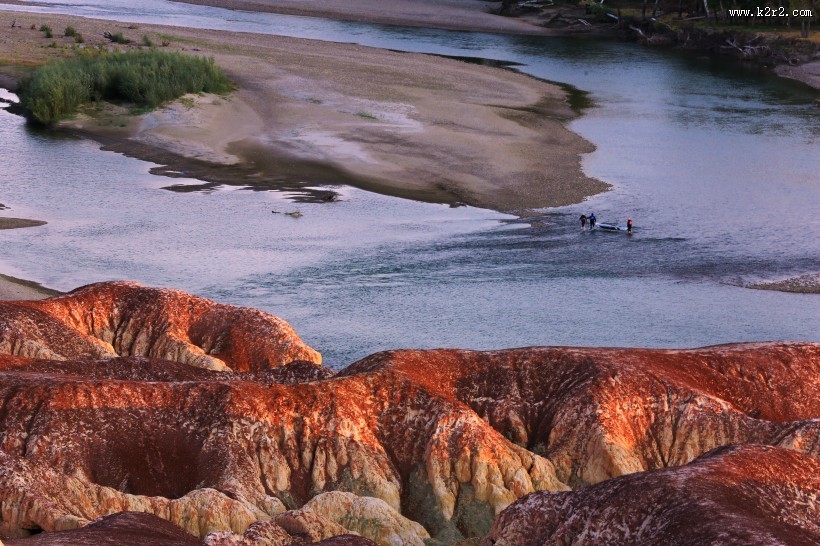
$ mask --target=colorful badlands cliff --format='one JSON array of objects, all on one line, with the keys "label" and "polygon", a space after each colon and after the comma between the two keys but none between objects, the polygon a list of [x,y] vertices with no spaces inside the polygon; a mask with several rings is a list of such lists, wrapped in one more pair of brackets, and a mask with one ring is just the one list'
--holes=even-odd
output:
[{"label": "colorful badlands cliff", "polygon": [[0,534],[9,544],[142,544],[150,532],[153,544],[263,545],[310,544],[451,544],[459,542],[505,545],[646,543],[651,544],[730,543],[797,544],[820,543],[820,345],[804,343],[737,344],[690,350],[532,348],[485,352],[453,350],[393,351],[375,354],[336,373],[320,366],[320,357],[282,320],[258,311],[222,305],[176,291],[145,288],[133,283],[101,283],[50,300],[0,303]]}]

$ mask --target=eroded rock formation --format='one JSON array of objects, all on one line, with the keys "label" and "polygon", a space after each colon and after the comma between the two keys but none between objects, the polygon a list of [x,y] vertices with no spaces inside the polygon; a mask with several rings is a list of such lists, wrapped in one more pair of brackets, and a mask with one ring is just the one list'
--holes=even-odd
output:
[{"label": "eroded rock formation", "polygon": [[[127,282],[93,285],[49,301],[0,303],[0,396],[0,536],[79,528],[104,515],[122,511],[144,511],[176,524],[211,545],[291,544],[355,532],[380,544],[421,544],[428,536],[445,543],[487,535],[497,515],[524,495],[543,490],[560,492],[629,474],[683,465],[714,448],[730,444],[769,444],[813,456],[820,454],[820,345],[804,343],[739,344],[688,350],[533,348],[485,352],[451,350],[386,352],[373,355],[336,374],[318,365],[318,358],[280,319],[250,310],[223,306],[178,292],[145,288]],[[777,488],[764,492],[780,503]]]},{"label": "eroded rock formation", "polygon": [[486,352],[460,351],[395,351],[374,355],[347,368],[342,374],[398,374],[431,392],[464,403],[514,443],[547,457],[554,465],[560,480],[574,487],[595,483],[624,474],[684,464],[718,446],[739,443],[763,443],[780,445],[820,455],[817,419],[820,415],[820,344],[771,343],[727,345],[688,350],[533,348]]},{"label": "eroded rock formation", "polygon": [[757,545],[803,545],[820,543],[820,507],[817,496],[820,491],[820,458],[772,446],[748,445],[717,449],[682,467],[629,475],[568,493],[539,492],[527,496],[512,505],[499,516],[482,546],[537,546],[559,544],[633,544],[682,545],[686,544]]},{"label": "eroded rock formation", "polygon": [[[8,472],[0,482],[2,495],[17,500],[5,507],[6,534],[27,529],[56,530],[81,525],[104,514],[121,510],[142,510],[166,517],[198,536],[222,530],[240,533],[255,519],[269,518],[289,508],[298,508],[322,491],[342,490],[380,499],[395,511],[403,511],[438,534],[444,529],[455,536],[485,533],[495,515],[519,496],[539,489],[567,489],[555,477],[549,462],[508,441],[462,404],[435,396],[397,374],[391,381],[374,374],[286,385],[256,378],[259,373],[227,374],[172,363],[132,358],[85,362],[30,361],[19,357],[0,357],[0,445]],[[183,516],[174,506],[200,507]],[[57,508],[28,510],[33,505]],[[63,481],[72,487],[50,487]]]},{"label": "eroded rock formation", "polygon": [[175,290],[148,288],[132,282],[109,282],[82,287],[64,296],[44,300],[17,302],[0,302],[0,352],[35,358],[63,359],[70,358],[101,358],[117,356],[145,356],[175,361],[209,369],[242,371],[268,369],[297,359],[320,363],[321,356],[302,342],[290,326],[283,320],[260,311],[220,304]]}]

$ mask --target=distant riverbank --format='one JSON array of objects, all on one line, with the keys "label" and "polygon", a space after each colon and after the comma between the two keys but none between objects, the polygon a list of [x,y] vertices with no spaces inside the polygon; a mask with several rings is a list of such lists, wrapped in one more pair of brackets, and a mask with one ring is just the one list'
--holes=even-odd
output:
[{"label": "distant riverbank", "polygon": [[314,0],[307,2],[292,0],[178,0],[185,3],[239,10],[328,18],[338,20],[420,27],[511,34],[551,35],[560,33],[524,20],[493,15],[490,11],[501,9],[501,2],[490,2],[478,0],[372,0]]},{"label": "distant riverbank", "polygon": [[[436,2],[429,0],[357,0],[353,3],[337,0],[320,0],[306,4],[295,0],[179,0],[186,3],[241,10],[321,17],[339,20],[513,34],[562,35],[592,35],[642,41],[654,45],[682,47],[686,49],[719,52],[728,55],[745,55],[743,36],[748,34],[757,49],[767,44],[773,51],[772,58],[759,60],[764,64],[777,65],[773,71],[779,76],[800,81],[820,90],[820,60],[811,60],[811,54],[804,54],[801,58],[791,55],[788,60],[775,58],[788,43],[781,33],[738,33],[737,42],[727,41],[721,32],[687,32],[680,37],[664,24],[651,29],[650,25],[625,19],[618,25],[608,18],[601,21],[583,8],[565,5],[541,6],[507,4],[503,9],[511,12],[507,17],[493,14],[502,11],[502,3],[473,0],[448,0]],[[735,47],[730,46],[729,42],[736,43]]]}]

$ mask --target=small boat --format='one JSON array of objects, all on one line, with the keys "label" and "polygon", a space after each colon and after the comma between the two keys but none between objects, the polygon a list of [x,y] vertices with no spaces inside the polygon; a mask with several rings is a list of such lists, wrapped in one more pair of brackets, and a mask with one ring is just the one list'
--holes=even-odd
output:
[{"label": "small boat", "polygon": [[627,226],[620,226],[616,224],[610,223],[597,223],[596,226],[600,230],[612,232],[627,232]]}]

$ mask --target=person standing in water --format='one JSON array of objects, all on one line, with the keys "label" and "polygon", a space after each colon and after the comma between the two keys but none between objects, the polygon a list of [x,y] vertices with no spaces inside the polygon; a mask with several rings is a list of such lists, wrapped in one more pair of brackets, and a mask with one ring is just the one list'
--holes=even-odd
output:
[{"label": "person standing in water", "polygon": [[629,218],[627,222],[627,233],[630,234],[632,233],[633,223],[631,218]]},{"label": "person standing in water", "polygon": [[590,231],[592,231],[593,230],[595,226],[596,220],[594,213],[591,213],[588,218],[590,226]]},{"label": "person standing in water", "polygon": [[583,214],[580,216],[581,230],[581,231],[585,231],[586,227],[587,220],[587,216]]}]

